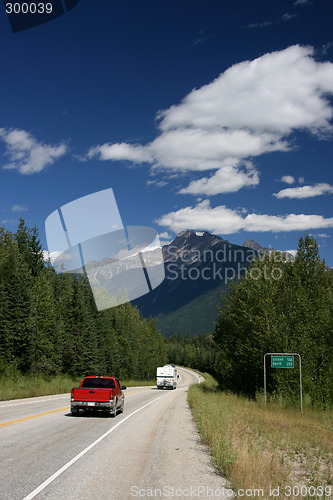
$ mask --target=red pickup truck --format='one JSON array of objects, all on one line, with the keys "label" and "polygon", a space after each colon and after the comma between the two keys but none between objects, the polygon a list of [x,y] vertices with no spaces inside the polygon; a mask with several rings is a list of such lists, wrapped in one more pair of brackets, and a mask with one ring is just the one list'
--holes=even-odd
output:
[{"label": "red pickup truck", "polygon": [[79,388],[73,388],[71,392],[71,411],[72,415],[78,415],[80,409],[86,411],[92,411],[101,410],[106,411],[115,417],[118,411],[123,413],[124,405],[124,395],[122,391],[126,389],[126,386],[121,386],[117,378],[106,376],[85,376],[82,381]]}]

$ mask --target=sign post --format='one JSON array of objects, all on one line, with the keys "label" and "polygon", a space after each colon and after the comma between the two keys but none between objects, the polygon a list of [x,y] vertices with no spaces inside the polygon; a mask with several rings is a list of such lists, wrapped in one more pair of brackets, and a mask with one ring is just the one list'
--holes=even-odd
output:
[{"label": "sign post", "polygon": [[301,360],[301,356],[296,353],[266,353],[264,356],[264,387],[265,409],[266,407],[266,356],[271,356],[271,368],[289,368],[294,369],[294,356],[299,356],[300,382],[300,392],[301,412],[303,411],[302,398],[302,383]]}]

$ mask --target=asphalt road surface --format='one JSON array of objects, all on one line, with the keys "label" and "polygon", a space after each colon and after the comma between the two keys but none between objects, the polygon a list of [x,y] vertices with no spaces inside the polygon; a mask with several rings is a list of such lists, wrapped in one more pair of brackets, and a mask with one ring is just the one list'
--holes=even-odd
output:
[{"label": "asphalt road surface", "polygon": [[176,390],[159,390],[154,387],[144,387],[130,388],[125,391],[125,410],[115,418],[98,413],[73,417],[69,410],[69,394],[0,402],[0,500],[58,499],[119,500],[142,498],[231,498],[231,493],[224,479],[213,471],[206,448],[201,444],[186,401],[189,384],[198,382],[197,374],[179,368],[180,379]]}]

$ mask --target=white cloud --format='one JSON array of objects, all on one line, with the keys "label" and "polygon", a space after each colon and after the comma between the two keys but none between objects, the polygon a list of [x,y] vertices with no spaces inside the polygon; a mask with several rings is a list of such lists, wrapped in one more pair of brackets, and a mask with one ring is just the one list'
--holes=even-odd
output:
[{"label": "white cloud", "polygon": [[325,218],[319,215],[291,214],[275,216],[251,213],[244,216],[241,211],[230,209],[223,205],[212,208],[210,204],[209,200],[205,200],[194,207],[186,207],[162,216],[155,221],[160,225],[166,227],[175,232],[177,232],[187,229],[207,230],[217,234],[231,234],[236,233],[241,230],[253,232],[264,232],[268,231],[277,232],[285,232],[297,230],[302,231],[311,229],[326,228],[333,227],[333,218]]},{"label": "white cloud", "polygon": [[162,246],[165,245],[170,244],[174,237],[167,232],[163,232],[158,234],[159,239]]},{"label": "white cloud", "polygon": [[152,185],[154,185],[158,187],[162,187],[168,184],[167,183],[167,182],[162,180],[158,180],[154,179],[156,180],[147,180],[146,184],[149,186]]},{"label": "white cloud", "polygon": [[214,35],[208,34],[208,35],[206,34],[204,29],[202,29],[199,31],[199,35],[197,38],[193,43],[193,46],[202,45],[208,41]]},{"label": "white cloud", "polygon": [[11,209],[11,210],[15,212],[19,212],[28,211],[28,207],[24,205],[22,205],[14,204]]},{"label": "white cloud", "polygon": [[185,194],[192,194],[199,195],[197,194],[215,195],[219,193],[227,193],[236,192],[246,186],[253,186],[259,184],[259,173],[253,166],[249,165],[242,169],[237,166],[226,166],[219,169],[210,177],[205,177],[198,180],[192,181],[190,183],[186,188],[182,188],[178,193]]},{"label": "white cloud", "polygon": [[295,178],[294,177],[289,175],[284,175],[286,176],[282,176],[281,181],[288,184],[293,184],[295,182]]},{"label": "white cloud", "polygon": [[262,28],[270,26],[273,24],[271,21],[262,21],[264,22],[252,23],[248,25],[247,24],[247,28],[251,29],[256,28]]},{"label": "white cloud", "polygon": [[292,249],[290,250],[285,250],[285,253],[286,251],[289,255],[290,254],[295,258],[297,254],[297,249]]},{"label": "white cloud", "polygon": [[297,230],[302,231],[315,228],[333,227],[333,217],[325,219],[325,218],[319,215],[291,214],[280,216],[267,215],[249,214],[245,219],[244,229],[251,231],[263,232],[263,231],[284,232]]},{"label": "white cloud", "polygon": [[[53,264],[57,257],[63,253],[59,251],[57,251],[51,252],[51,253],[45,250],[42,251],[43,255],[44,261],[48,261],[50,258],[51,263]],[[71,257],[69,256],[64,255],[64,260],[66,260],[66,257],[69,258]]]},{"label": "white cloud", "polygon": [[236,64],[223,73],[211,83],[191,92],[180,104],[160,113],[162,120],[160,126],[163,131],[181,127],[192,127],[208,129],[215,127],[224,127],[236,129],[246,128],[253,131],[286,134],[297,128],[306,128],[313,132],[320,130],[331,130],[332,109],[324,95],[328,92],[333,92],[333,63],[317,63],[313,57],[313,48],[295,45],[279,52],[268,53],[257,59]]},{"label": "white cloud", "polygon": [[243,219],[239,213],[224,206],[220,206],[212,209],[208,200],[204,200],[194,207],[187,207],[164,215],[155,221],[160,225],[164,226],[177,233],[183,230],[190,229],[194,229],[211,231],[217,233],[231,234],[239,229],[240,221]]},{"label": "white cloud", "polygon": [[323,45],[321,50],[323,55],[326,55],[328,51],[332,49],[333,47],[333,42],[331,41]]},{"label": "white cloud", "polygon": [[148,148],[138,145],[134,145],[123,143],[118,143],[114,144],[106,144],[89,149],[88,158],[91,158],[98,155],[100,160],[126,160],[135,163],[152,162],[152,157],[150,153]]},{"label": "white cloud", "polygon": [[312,186],[308,185],[299,187],[291,188],[287,188],[278,192],[273,195],[280,199],[280,198],[301,199],[319,196],[326,194],[330,194],[333,193],[333,186],[326,183],[319,183]]},{"label": "white cloud", "polygon": [[299,177],[298,181],[301,185],[302,184],[305,182],[305,178],[303,177]]},{"label": "white cloud", "polygon": [[287,151],[289,147],[277,134],[267,133],[257,134],[244,130],[208,130],[184,128],[180,128],[163,133],[152,142],[144,147],[139,145],[119,144],[98,146],[93,148],[89,151],[89,157],[98,156],[100,160],[127,160],[136,163],[148,162],[153,165],[153,169],[169,169],[179,171],[201,171],[218,169],[236,160],[250,156],[258,156],[264,153],[275,151]]},{"label": "white cloud", "polygon": [[284,142],[275,134],[266,133],[260,134],[256,134],[246,130],[225,130],[221,129],[211,130],[205,130],[198,128],[180,128],[175,130],[171,130],[162,134],[149,146],[149,150],[153,153],[155,160],[154,168],[166,168],[183,171],[202,171],[216,169],[220,168],[235,160],[246,158],[250,156],[258,156],[267,152],[288,150],[288,145]]},{"label": "white cloud", "polygon": [[167,232],[161,232],[163,233],[159,233],[158,235],[160,239],[170,239],[173,237]]},{"label": "white cloud", "polygon": [[[213,180],[227,175],[225,168],[239,164],[251,158],[275,151],[290,151],[292,147],[289,137],[294,130],[307,130],[320,138],[332,132],[333,128],[330,122],[333,116],[333,109],[326,95],[333,93],[333,64],[317,62],[314,58],[314,48],[295,45],[279,52],[268,53],[252,61],[245,61],[231,67],[210,83],[189,93],[181,103],[157,114],[159,131],[155,140],[145,145],[124,143],[112,144],[108,143],[91,148],[88,154],[88,158],[96,157],[101,160],[125,160],[135,163],[149,163],[154,171],[171,170],[181,172],[217,170],[216,174],[191,183],[179,192],[188,192],[209,194],[218,192],[226,192],[226,184],[222,182],[218,183],[223,191],[212,188]],[[245,172],[238,170],[234,166],[236,177],[235,184],[247,186],[249,180],[254,186],[256,177],[244,177]],[[232,193],[235,189],[234,183],[230,183]]]},{"label": "white cloud", "polygon": [[49,165],[53,164],[55,160],[66,154],[67,147],[64,143],[57,146],[52,146],[38,142],[33,136],[24,130],[16,129],[10,129],[0,128],[0,138],[6,143],[6,155],[10,158],[10,163],[4,165],[3,169],[16,169],[22,174],[30,174],[39,172]]},{"label": "white cloud", "polygon": [[281,18],[282,21],[286,22],[298,16],[295,14],[285,13]]},{"label": "white cloud", "polygon": [[18,224],[19,222],[19,220],[15,219],[2,219],[1,222],[1,224]]}]

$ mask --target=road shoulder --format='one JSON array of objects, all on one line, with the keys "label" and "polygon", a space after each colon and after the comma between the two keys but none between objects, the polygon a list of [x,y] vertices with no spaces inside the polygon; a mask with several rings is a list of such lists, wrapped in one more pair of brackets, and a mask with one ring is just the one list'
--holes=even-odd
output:
[{"label": "road shoulder", "polygon": [[188,388],[179,388],[177,396],[166,412],[158,427],[150,459],[140,484],[141,494],[145,493],[144,498],[152,497],[178,497],[183,498],[187,497],[202,498],[232,498],[232,493],[227,482],[223,477],[216,473],[210,459],[209,450],[202,442],[193,419],[187,400]]}]

